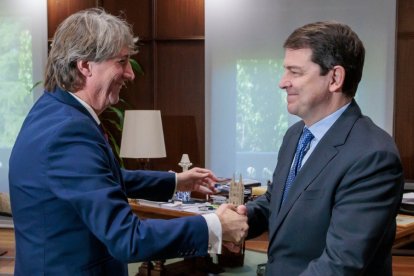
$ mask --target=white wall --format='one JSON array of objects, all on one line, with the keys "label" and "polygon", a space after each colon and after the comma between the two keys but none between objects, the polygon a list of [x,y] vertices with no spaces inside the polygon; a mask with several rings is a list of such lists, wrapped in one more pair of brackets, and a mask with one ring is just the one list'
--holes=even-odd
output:
[{"label": "white wall", "polygon": [[[393,127],[394,60],[395,38],[396,2],[387,0],[270,0],[205,0],[206,60],[206,166],[212,169],[219,176],[230,176],[234,173],[242,173],[244,177],[256,178],[264,181],[271,178],[271,172],[275,168],[279,143],[272,141],[274,137],[281,138],[280,132],[284,132],[296,119],[287,114],[284,99],[284,92],[277,88],[280,72],[276,69],[273,75],[269,75],[268,71],[278,67],[283,57],[283,42],[294,29],[307,23],[323,20],[335,20],[348,24],[359,35],[366,48],[366,58],[363,76],[356,98],[364,113],[372,118],[374,122],[391,134]],[[251,82],[244,81],[244,86],[256,98],[267,92],[266,99],[262,104],[254,102],[250,110],[257,110],[257,117],[271,113],[274,118],[274,124],[257,123],[257,129],[268,128],[276,128],[260,136],[270,135],[266,138],[260,137],[262,144],[272,145],[272,150],[244,149],[240,151],[240,131],[236,128],[240,123],[240,108],[236,98],[240,90],[240,66],[244,61],[246,70],[249,62],[255,65],[255,61],[259,61],[256,69],[248,69]],[[273,63],[268,67],[267,62]],[[253,73],[257,68],[258,74]],[[268,106],[272,103],[273,109]],[[272,85],[274,92],[270,91]]]}]

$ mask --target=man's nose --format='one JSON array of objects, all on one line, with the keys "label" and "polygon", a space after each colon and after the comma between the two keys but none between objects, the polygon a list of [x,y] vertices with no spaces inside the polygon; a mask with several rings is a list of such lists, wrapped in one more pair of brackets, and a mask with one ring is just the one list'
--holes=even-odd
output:
[{"label": "man's nose", "polygon": [[135,76],[135,74],[134,73],[131,65],[129,61],[124,72],[124,77],[129,80],[131,81],[134,80]]},{"label": "man's nose", "polygon": [[284,89],[289,88],[287,87],[291,86],[291,84],[290,80],[288,80],[285,74],[284,74],[280,80],[279,83],[279,88]]}]

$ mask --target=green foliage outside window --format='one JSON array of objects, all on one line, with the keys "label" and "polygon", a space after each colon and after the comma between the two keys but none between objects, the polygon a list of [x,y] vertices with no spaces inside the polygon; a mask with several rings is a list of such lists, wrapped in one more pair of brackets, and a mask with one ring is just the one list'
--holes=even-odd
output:
[{"label": "green foliage outside window", "polygon": [[0,148],[11,148],[14,142],[23,121],[27,113],[33,102],[33,96],[30,92],[33,85],[32,58],[32,39],[31,35],[16,18],[0,17],[0,111]]},{"label": "green foliage outside window", "polygon": [[237,64],[237,116],[236,130],[237,148],[237,152],[274,152],[279,149],[282,139],[288,127],[288,121],[286,107],[286,94],[278,88],[278,83],[281,77],[283,70],[282,62],[278,62],[271,59],[251,59],[249,60],[240,60]]}]

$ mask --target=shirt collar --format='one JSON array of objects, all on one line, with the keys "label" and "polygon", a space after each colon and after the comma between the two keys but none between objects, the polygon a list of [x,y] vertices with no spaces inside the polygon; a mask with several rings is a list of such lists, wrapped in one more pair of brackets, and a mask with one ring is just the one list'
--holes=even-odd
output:
[{"label": "shirt collar", "polygon": [[86,108],[86,109],[94,119],[99,126],[101,123],[98,116],[91,106],[77,96],[73,93],[69,91],[67,92],[76,99],[80,104]]},{"label": "shirt collar", "polygon": [[315,140],[319,141],[326,133],[330,128],[342,114],[350,104],[351,103],[348,103],[333,113],[331,114],[307,128],[311,131],[315,138]]}]

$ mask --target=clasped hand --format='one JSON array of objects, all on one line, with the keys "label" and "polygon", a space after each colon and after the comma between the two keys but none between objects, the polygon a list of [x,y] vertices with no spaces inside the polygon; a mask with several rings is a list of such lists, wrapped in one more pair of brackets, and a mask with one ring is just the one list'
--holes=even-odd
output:
[{"label": "clasped hand", "polygon": [[[237,252],[240,250],[240,246],[243,242],[248,233],[247,212],[246,206],[242,205],[238,206],[237,207],[231,204],[223,204],[217,209],[216,213],[219,218],[221,224],[222,230],[223,245],[227,247],[230,251]],[[196,167],[187,171],[177,174],[177,191],[196,191],[205,194],[212,194],[216,192],[214,184],[219,181],[218,179],[210,170]]]},{"label": "clasped hand", "polygon": [[237,207],[231,204],[223,204],[217,209],[216,213],[220,220],[222,228],[223,245],[227,247],[230,251],[237,252],[240,250],[240,245],[243,243],[244,239],[247,235],[249,227],[247,221],[247,211],[246,206],[242,205],[237,206]]}]

